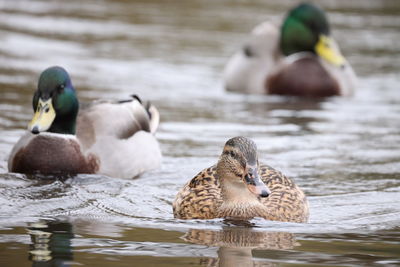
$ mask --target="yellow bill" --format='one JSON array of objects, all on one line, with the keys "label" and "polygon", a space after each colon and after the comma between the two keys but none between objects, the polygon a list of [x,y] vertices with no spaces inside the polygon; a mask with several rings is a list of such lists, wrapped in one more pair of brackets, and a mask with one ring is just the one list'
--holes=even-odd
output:
[{"label": "yellow bill", "polygon": [[39,98],[37,109],[32,120],[31,121],[28,126],[29,131],[30,131],[35,134],[48,130],[53,122],[56,116],[56,114],[52,104],[52,100],[50,97],[48,100],[44,101],[43,100]]},{"label": "yellow bill", "polygon": [[325,60],[330,63],[338,67],[342,66],[346,63],[346,59],[344,58],[340,52],[336,43],[333,39],[325,35],[320,35],[319,41],[317,43],[315,47],[315,50],[318,55]]}]

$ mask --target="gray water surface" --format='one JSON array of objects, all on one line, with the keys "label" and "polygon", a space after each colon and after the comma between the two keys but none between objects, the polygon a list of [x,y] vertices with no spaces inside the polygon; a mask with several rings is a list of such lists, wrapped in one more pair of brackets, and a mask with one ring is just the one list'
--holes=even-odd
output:
[{"label": "gray water surface", "polygon": [[[400,264],[400,75],[400,46],[400,3],[396,1],[318,1],[328,12],[334,35],[360,78],[355,96],[348,98],[336,97],[318,100],[234,94],[223,91],[222,70],[229,57],[241,46],[250,30],[266,18],[279,23],[286,11],[293,5],[293,1],[213,1],[209,0],[179,1],[123,1],[113,0],[93,1],[1,1],[0,8],[0,266],[110,266],[285,266],[300,265],[363,266]],[[60,65],[68,69],[81,102],[103,98],[122,99],[133,93],[155,104],[161,112],[161,123],[157,135],[164,155],[162,168],[130,180],[94,175],[79,175],[70,179],[38,180],[24,175],[7,173],[7,158],[14,144],[24,132],[32,115],[31,99],[40,72],[51,65]],[[220,220],[198,221],[174,220],[171,204],[179,188],[201,170],[215,164],[226,140],[237,135],[249,136],[257,143],[260,160],[287,174],[306,192],[310,203],[310,222],[306,224],[272,222],[256,219],[247,224],[238,225]]]}]

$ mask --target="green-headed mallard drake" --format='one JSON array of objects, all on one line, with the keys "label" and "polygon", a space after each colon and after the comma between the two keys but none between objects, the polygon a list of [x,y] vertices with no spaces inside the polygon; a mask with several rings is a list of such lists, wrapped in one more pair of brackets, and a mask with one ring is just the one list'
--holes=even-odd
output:
[{"label": "green-headed mallard drake", "polygon": [[265,22],[255,27],[249,39],[245,44],[242,50],[235,54],[226,65],[224,73],[225,86],[228,91],[232,91],[248,93],[269,94],[320,97],[339,95],[351,95],[355,87],[356,77],[351,66],[341,54],[337,45],[330,35],[330,27],[323,10],[311,4],[303,3],[290,10],[279,31],[277,27],[269,22]]},{"label": "green-headed mallard drake", "polygon": [[13,149],[9,158],[8,167],[10,172],[25,173],[30,174],[39,173],[47,175],[54,174],[97,173],[115,177],[130,178],[138,175],[145,171],[159,167],[161,163],[161,154],[158,143],[154,135],[159,123],[159,114],[156,108],[149,104],[145,107],[137,96],[128,100],[116,102],[99,102],[91,104],[85,109],[79,110],[79,104],[74,87],[68,74],[63,68],[57,66],[46,69],[39,77],[38,88],[34,94],[33,101],[34,116],[28,127],[28,132],[22,136]]},{"label": "green-headed mallard drake", "polygon": [[173,203],[173,213],[176,218],[185,219],[203,219],[222,218],[246,220],[256,217],[260,217],[270,220],[290,222],[307,222],[309,214],[308,202],[302,190],[288,178],[278,171],[265,164],[260,164],[258,160],[256,144],[251,140],[244,137],[235,137],[227,141],[217,164],[200,172],[179,191]]}]

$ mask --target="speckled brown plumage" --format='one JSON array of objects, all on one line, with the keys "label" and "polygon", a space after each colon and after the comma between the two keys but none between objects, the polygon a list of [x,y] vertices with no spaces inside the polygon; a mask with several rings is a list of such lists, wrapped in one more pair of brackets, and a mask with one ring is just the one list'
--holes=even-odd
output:
[{"label": "speckled brown plumage", "polygon": [[[291,180],[280,172],[265,164],[259,164],[257,171],[259,176],[271,192],[268,197],[252,197],[251,193],[247,196],[247,192],[239,199],[229,203],[224,195],[221,180],[217,173],[218,165],[227,162],[223,152],[218,164],[203,170],[185,185],[178,193],[173,204],[173,210],[175,218],[188,219],[202,219],[223,218],[250,219],[254,217],[261,217],[269,220],[291,222],[307,222],[309,214],[308,203],[305,195],[301,189]],[[245,191],[248,189],[244,187],[239,189]],[[228,170],[227,173],[232,172],[232,170]],[[231,190],[228,186],[226,190]],[[228,148],[226,145],[224,151]]]},{"label": "speckled brown plumage", "polygon": [[216,165],[203,170],[184,186],[177,195],[173,205],[174,216],[183,219],[209,219],[216,218],[218,208],[222,203],[221,190],[219,181],[216,177]]},{"label": "speckled brown plumage", "polygon": [[260,170],[262,179],[271,190],[271,194],[266,198],[260,198],[260,200],[267,209],[269,214],[264,214],[266,219],[279,221],[298,222],[307,222],[309,214],[308,202],[304,193],[293,181],[278,171],[267,165],[261,165]]}]

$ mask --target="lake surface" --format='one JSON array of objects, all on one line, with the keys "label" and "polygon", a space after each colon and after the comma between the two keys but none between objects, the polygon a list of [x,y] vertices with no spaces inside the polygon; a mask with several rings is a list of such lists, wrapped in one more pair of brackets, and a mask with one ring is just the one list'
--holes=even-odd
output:
[{"label": "lake surface", "polygon": [[[328,12],[335,37],[360,78],[356,94],[349,98],[334,97],[322,100],[303,100],[294,98],[249,96],[224,92],[221,72],[229,57],[239,48],[253,27],[266,18],[279,23],[293,1],[243,1],[223,0],[163,1],[159,0],[125,1],[120,0],[86,1],[10,1],[0,0],[0,266],[329,266],[387,266],[400,264],[400,48],[400,1],[318,1]],[[127,180],[95,175],[86,175],[54,180],[35,180],[24,175],[7,173],[7,159],[13,145],[24,132],[32,115],[31,99],[40,72],[51,65],[61,65],[68,70],[82,102],[103,98],[122,99],[133,93],[155,104],[161,112],[161,124],[157,134],[163,153],[163,167],[135,179]],[[258,144],[260,160],[284,172],[303,188],[310,202],[310,222],[306,224],[271,222],[257,219],[239,225],[220,220],[198,221],[174,220],[171,204],[179,188],[201,170],[215,163],[226,140],[238,134],[252,138]]]}]

